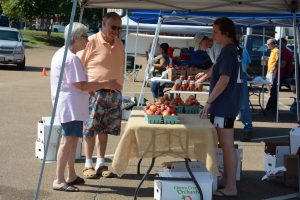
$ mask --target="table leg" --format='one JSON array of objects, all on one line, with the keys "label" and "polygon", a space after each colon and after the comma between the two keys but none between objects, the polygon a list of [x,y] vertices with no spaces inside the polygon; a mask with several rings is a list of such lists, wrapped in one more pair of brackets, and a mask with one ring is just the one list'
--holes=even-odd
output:
[{"label": "table leg", "polygon": [[143,159],[141,158],[140,157],[137,167],[137,174],[140,175],[140,166]]},{"label": "table leg", "polygon": [[187,170],[191,177],[199,192],[200,196],[200,200],[203,200],[203,194],[201,189],[191,170],[188,163],[190,160],[191,159],[185,158],[185,163]]},{"label": "table leg", "polygon": [[155,159],[157,158],[153,157],[150,165],[146,173],[141,180],[138,186],[135,191],[134,198],[134,200],[138,199],[137,198],[138,193],[140,188],[144,181],[147,177],[151,171],[154,165],[155,161]]},{"label": "table leg", "polygon": [[259,97],[259,105],[261,109],[264,116],[266,115],[266,114],[261,104],[261,95],[263,92],[264,88],[264,84],[263,84],[259,92],[258,99]]}]

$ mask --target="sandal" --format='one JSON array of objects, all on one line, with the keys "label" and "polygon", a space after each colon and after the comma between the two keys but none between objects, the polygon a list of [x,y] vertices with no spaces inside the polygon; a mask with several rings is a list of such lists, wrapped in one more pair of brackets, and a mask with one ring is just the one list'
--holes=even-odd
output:
[{"label": "sandal", "polygon": [[84,179],[78,176],[77,177],[74,181],[70,182],[67,182],[68,185],[80,185],[85,183]]},{"label": "sandal", "polygon": [[83,171],[83,177],[89,179],[93,179],[97,177],[97,175],[94,169],[95,168],[84,168]]},{"label": "sandal", "polygon": [[96,170],[96,174],[99,176],[102,176],[102,174],[104,171],[108,171],[108,167],[106,166],[101,166]]},{"label": "sandal", "polygon": [[101,175],[102,175],[102,177],[106,178],[110,178],[115,177],[115,175],[112,171],[108,170],[104,171],[103,171]]},{"label": "sandal", "polygon": [[55,188],[57,187],[53,187],[53,190],[59,191],[72,192],[79,192],[79,190],[76,186],[72,186],[68,184],[66,184],[60,187]]}]

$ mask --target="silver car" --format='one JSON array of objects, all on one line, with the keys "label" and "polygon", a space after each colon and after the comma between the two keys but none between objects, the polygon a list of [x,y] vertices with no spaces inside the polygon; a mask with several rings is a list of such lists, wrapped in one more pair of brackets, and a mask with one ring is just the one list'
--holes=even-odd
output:
[{"label": "silver car", "polygon": [[0,64],[16,64],[18,70],[24,70],[25,68],[25,48],[23,42],[28,42],[28,38],[23,40],[21,33],[18,29],[7,27],[0,27]]}]

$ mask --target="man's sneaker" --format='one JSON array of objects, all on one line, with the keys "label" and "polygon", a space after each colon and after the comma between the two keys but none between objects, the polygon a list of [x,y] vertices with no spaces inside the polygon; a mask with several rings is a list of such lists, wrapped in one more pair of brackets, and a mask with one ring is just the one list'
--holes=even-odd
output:
[{"label": "man's sneaker", "polygon": [[243,142],[247,142],[251,141],[252,137],[252,131],[244,131],[243,134],[243,138],[240,140]]}]

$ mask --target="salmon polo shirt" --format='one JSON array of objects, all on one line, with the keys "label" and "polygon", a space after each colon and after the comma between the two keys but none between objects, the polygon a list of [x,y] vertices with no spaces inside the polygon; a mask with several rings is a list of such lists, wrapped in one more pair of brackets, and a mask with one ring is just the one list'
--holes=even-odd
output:
[{"label": "salmon polo shirt", "polygon": [[[97,82],[105,80],[116,80],[122,87],[123,83],[124,76],[125,53],[123,45],[121,40],[116,38],[112,46],[104,40],[100,32],[97,33],[89,37],[89,41],[85,49],[79,52],[78,54],[84,67],[86,68],[89,82]],[[121,91],[123,88],[102,88],[105,89],[113,89]]]}]

